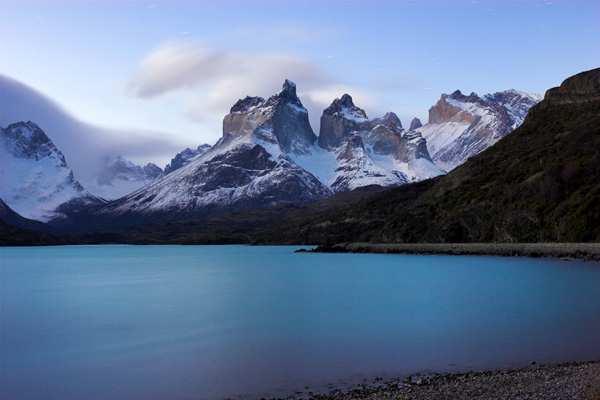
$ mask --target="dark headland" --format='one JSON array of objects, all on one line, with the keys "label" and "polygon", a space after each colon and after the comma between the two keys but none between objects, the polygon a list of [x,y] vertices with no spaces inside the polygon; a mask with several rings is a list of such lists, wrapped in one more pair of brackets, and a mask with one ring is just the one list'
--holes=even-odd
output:
[{"label": "dark headland", "polygon": [[548,257],[567,259],[579,259],[595,261],[600,261],[600,243],[400,243],[396,244],[382,243],[341,243],[339,244],[318,246],[311,252],[334,253],[368,253],[391,254],[435,254],[458,255],[482,255],[505,256]]}]

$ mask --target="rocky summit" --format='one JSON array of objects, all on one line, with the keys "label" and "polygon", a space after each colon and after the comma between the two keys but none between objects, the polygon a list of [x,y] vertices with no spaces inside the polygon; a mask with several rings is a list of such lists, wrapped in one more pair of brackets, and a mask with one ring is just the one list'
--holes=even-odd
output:
[{"label": "rocky summit", "polygon": [[421,121],[420,119],[415,117],[416,118],[413,118],[410,124],[409,130],[413,131],[423,126]]},{"label": "rocky summit", "polygon": [[250,138],[258,139],[268,145],[276,145],[282,153],[306,154],[317,139],[309,123],[308,113],[297,96],[295,83],[285,79],[281,92],[265,100],[259,97],[247,97],[235,103],[230,112],[223,120],[223,136],[217,145],[221,146]]}]

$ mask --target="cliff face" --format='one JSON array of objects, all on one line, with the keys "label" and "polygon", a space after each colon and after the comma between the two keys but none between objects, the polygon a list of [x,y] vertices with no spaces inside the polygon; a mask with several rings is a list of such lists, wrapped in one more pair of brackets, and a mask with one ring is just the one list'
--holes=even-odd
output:
[{"label": "cliff face", "polygon": [[260,97],[247,97],[235,103],[230,112],[223,120],[223,137],[220,143],[227,143],[242,138],[252,137],[278,146],[282,152],[289,153],[303,154],[308,152],[317,139],[310,125],[308,118],[308,113],[297,96],[295,83],[285,79],[281,92],[266,100]]}]

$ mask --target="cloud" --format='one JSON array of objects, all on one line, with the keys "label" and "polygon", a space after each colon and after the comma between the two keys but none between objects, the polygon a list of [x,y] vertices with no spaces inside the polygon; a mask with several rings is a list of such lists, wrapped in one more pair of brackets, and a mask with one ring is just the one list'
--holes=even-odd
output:
[{"label": "cloud", "polygon": [[185,99],[186,106],[185,115],[193,121],[218,126],[222,117],[236,100],[247,95],[267,97],[280,90],[283,79],[291,79],[297,83],[299,95],[310,112],[312,124],[316,127],[322,111],[335,98],[347,92],[353,95],[360,106],[368,109],[376,106],[372,96],[363,90],[340,82],[314,63],[293,55],[283,54],[251,54],[233,51],[217,51],[199,43],[187,41],[167,42],[156,48],[142,60],[138,71],[129,84],[129,91],[138,98],[149,99],[175,92],[180,93]]},{"label": "cloud", "polygon": [[78,120],[51,99],[28,86],[12,79],[0,75],[0,126],[4,127],[12,123],[20,121],[31,121],[40,126],[63,153],[76,176],[85,185],[94,179],[105,158],[109,156],[120,155],[133,158],[163,158],[171,155],[180,150],[180,146],[171,142],[168,138],[173,136],[160,132],[153,132],[129,129],[114,129],[97,126]]},{"label": "cloud", "polygon": [[195,87],[199,85],[213,85],[221,89],[225,89],[224,96],[228,95],[230,91],[237,89],[272,89],[274,80],[279,80],[284,76],[293,76],[307,84],[312,85],[327,81],[328,77],[318,68],[312,64],[296,57],[284,55],[253,55],[241,53],[218,51],[210,49],[199,44],[185,41],[186,42],[170,42],[160,46],[143,59],[137,74],[130,83],[129,88],[137,97],[148,98],[155,97],[176,90]]}]

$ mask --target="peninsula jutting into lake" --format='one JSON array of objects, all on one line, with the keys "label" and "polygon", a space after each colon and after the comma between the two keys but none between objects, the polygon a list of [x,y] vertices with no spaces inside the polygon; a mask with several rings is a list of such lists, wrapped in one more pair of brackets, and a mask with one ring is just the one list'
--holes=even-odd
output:
[{"label": "peninsula jutting into lake", "polygon": [[2,4],[0,88],[0,400],[304,399],[556,399],[599,400],[600,392],[600,69],[595,55],[600,54],[600,4],[587,1],[388,1],[333,0],[326,3],[280,0],[201,2],[174,0],[104,2],[28,0]]}]

